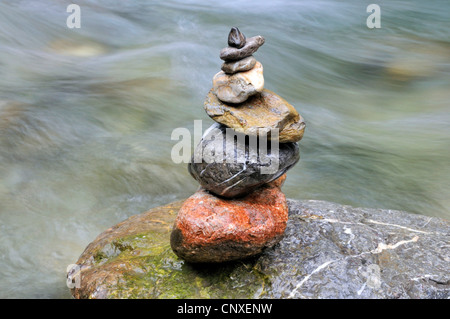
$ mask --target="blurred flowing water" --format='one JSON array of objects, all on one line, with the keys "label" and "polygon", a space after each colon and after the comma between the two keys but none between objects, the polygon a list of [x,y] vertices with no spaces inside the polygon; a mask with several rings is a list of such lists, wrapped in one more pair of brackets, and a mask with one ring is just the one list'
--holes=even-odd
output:
[{"label": "blurred flowing water", "polygon": [[289,198],[326,200],[357,206],[405,210],[413,213],[450,218],[450,137],[449,132],[450,112],[450,26],[448,1],[378,1],[381,8],[381,29],[368,29],[366,7],[371,2],[326,0],[240,2],[236,1],[77,1],[81,8],[81,29],[68,29],[66,7],[72,1],[0,1],[0,298],[66,298],[70,296],[65,283],[66,266],[75,262],[87,244],[101,232],[129,216],[190,195],[197,189],[197,183],[189,176],[185,164],[173,164],[169,153],[176,142],[170,140],[172,129],[179,127],[193,128],[194,119],[203,119],[204,129],[213,123],[203,111],[203,100],[210,88],[213,75],[220,70],[219,50],[225,46],[230,26],[237,26],[248,36],[262,34],[267,43],[254,55],[264,66],[266,88],[276,92],[294,105],[307,122],[305,137],[300,143],[301,162],[290,171],[284,190]]}]

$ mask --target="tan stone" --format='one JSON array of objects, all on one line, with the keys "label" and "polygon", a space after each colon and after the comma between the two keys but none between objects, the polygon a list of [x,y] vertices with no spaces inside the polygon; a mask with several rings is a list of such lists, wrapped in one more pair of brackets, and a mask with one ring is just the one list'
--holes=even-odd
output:
[{"label": "tan stone", "polygon": [[240,72],[230,75],[222,71],[218,72],[213,79],[213,91],[220,101],[227,103],[241,103],[247,100],[250,96],[254,95],[263,90],[264,86],[263,67],[260,62],[256,62],[255,66],[250,70],[244,72]]},{"label": "tan stone", "polygon": [[305,125],[303,118],[298,113],[294,107],[285,100],[276,94],[264,88],[261,94],[258,94],[250,98],[244,103],[237,105],[230,105],[219,100],[212,90],[208,94],[204,104],[205,112],[215,121],[242,133],[249,135],[254,135],[269,134],[267,139],[271,140],[270,129],[279,129],[279,143],[298,142],[303,136]]}]

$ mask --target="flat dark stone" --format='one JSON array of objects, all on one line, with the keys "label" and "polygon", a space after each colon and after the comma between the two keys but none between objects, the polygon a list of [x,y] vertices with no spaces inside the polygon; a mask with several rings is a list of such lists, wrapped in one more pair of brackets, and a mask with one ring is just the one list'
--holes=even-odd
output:
[{"label": "flat dark stone", "polygon": [[[298,143],[279,143],[278,155],[272,147],[271,141],[267,142],[267,154],[259,152],[260,146],[254,145],[253,141],[258,140],[258,144],[263,142],[255,136],[250,137],[231,129],[227,132],[227,127],[216,122],[205,132],[200,143],[196,147],[188,167],[190,174],[199,182],[202,187],[216,195],[228,198],[238,197],[248,193],[254,189],[279,177],[298,162],[300,158]],[[234,134],[239,137],[235,143],[230,139],[225,137]],[[223,158],[218,160],[213,157],[217,155]]]},{"label": "flat dark stone", "polygon": [[263,45],[265,41],[264,37],[260,36],[254,36],[256,37],[247,38],[245,45],[241,48],[231,47],[227,47],[221,50],[220,55],[220,59],[227,61],[234,61],[242,59],[251,55],[257,51],[259,47]]},{"label": "flat dark stone", "polygon": [[68,277],[73,283],[79,275],[80,287],[71,289],[74,298],[122,298],[177,298],[217,298],[326,299],[450,299],[449,248],[449,235],[450,221],[439,218],[386,209],[358,208],[316,200],[288,200],[289,216],[283,238],[277,245],[263,251],[258,257],[234,262],[200,265],[187,263],[176,256],[170,246],[171,227],[184,201],[155,208],[148,212],[135,215],[100,234],[85,250],[76,263],[80,271],[70,271]]}]

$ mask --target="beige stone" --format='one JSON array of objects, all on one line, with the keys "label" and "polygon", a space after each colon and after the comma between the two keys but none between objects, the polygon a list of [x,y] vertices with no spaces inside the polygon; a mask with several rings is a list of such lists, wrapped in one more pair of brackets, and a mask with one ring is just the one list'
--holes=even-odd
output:
[{"label": "beige stone", "polygon": [[213,79],[213,91],[220,101],[227,103],[241,103],[247,100],[251,96],[263,91],[264,86],[263,67],[260,62],[256,62],[255,66],[251,70],[244,72],[240,72],[230,75],[222,71],[218,72]]},{"label": "beige stone", "polygon": [[268,134],[268,140],[274,139],[270,133],[271,129],[279,129],[279,143],[296,142],[302,139],[305,128],[305,124],[303,119],[298,113],[294,107],[285,100],[273,92],[265,89],[260,93],[250,98],[244,103],[237,105],[226,104],[219,100],[212,90],[208,94],[204,104],[205,112],[215,121],[233,129],[238,132],[250,135],[255,135]]}]

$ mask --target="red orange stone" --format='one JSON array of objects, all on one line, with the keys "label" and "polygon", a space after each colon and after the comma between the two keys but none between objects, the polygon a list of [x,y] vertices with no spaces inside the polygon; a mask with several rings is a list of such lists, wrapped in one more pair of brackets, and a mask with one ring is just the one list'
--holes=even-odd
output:
[{"label": "red orange stone", "polygon": [[199,190],[185,201],[177,216],[171,236],[171,245],[174,252],[181,258],[189,262],[221,262],[244,258],[260,253],[264,249],[272,246],[280,241],[285,230],[288,217],[288,208],[285,196],[279,188],[285,179],[284,175],[277,180],[261,187],[244,197],[237,199],[226,199],[215,196],[203,189]]}]

